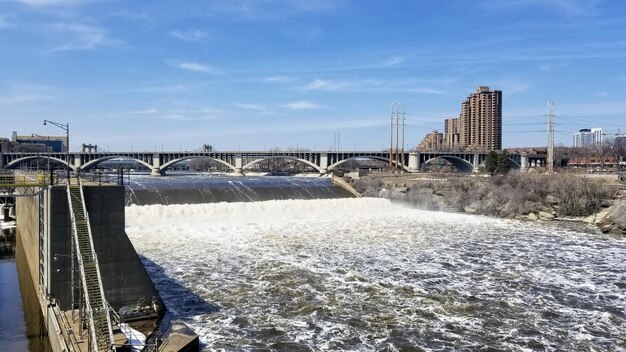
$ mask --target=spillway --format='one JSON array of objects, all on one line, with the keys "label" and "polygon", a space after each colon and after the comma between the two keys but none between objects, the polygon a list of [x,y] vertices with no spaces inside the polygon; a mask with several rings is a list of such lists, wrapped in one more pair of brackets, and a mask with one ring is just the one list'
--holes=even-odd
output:
[{"label": "spillway", "polygon": [[167,306],[199,334],[205,349],[234,351],[268,348],[285,351],[320,350],[392,351],[413,348],[436,351],[451,350],[589,350],[612,351],[626,348],[626,243],[623,239],[598,234],[594,228],[495,219],[477,216],[424,211],[406,207],[381,199],[354,199],[290,200],[182,205],[126,206],[126,230]]}]

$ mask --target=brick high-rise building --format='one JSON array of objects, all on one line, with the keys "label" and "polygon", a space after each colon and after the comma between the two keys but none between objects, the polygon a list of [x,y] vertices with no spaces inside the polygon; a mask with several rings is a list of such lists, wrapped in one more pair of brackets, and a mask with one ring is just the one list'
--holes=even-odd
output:
[{"label": "brick high-rise building", "polygon": [[490,91],[488,86],[479,86],[474,94],[473,92],[462,104],[458,123],[459,131],[459,144],[466,149],[498,150],[502,149],[502,92],[498,90]]},{"label": "brick high-rise building", "polygon": [[460,143],[459,118],[450,118],[445,120],[444,132],[443,143],[447,149],[455,149],[459,147]]}]

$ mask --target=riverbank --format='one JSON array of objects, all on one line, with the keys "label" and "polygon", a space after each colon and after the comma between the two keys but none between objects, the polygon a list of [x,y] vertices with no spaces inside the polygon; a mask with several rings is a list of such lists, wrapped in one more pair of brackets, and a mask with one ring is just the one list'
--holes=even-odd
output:
[{"label": "riverbank", "polygon": [[619,235],[626,235],[626,185],[615,177],[591,177],[584,175],[545,175],[516,173],[504,176],[486,177],[479,175],[448,175],[442,176],[405,174],[401,175],[389,175],[377,174],[369,175],[352,183],[353,187],[364,196],[385,198],[409,203],[416,207],[424,209],[484,215],[498,217],[545,221],[560,220],[579,221],[594,224],[603,232]]}]

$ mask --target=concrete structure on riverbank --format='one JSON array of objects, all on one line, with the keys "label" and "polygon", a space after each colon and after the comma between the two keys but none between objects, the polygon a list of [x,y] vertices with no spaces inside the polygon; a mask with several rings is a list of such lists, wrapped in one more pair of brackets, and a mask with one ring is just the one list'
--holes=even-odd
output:
[{"label": "concrete structure on riverbank", "polygon": [[[80,272],[80,256],[73,228],[75,220],[68,202],[67,186],[49,186],[36,195],[16,198],[17,227],[17,249],[23,251],[29,274],[37,294],[40,307],[53,351],[91,351],[100,350],[84,327],[91,317],[82,291],[91,284],[84,284],[84,274]],[[110,307],[113,324],[113,339],[116,348],[127,348],[132,340],[124,331],[126,324],[149,338],[142,344],[156,351],[191,351],[199,349],[197,336],[184,325],[171,320],[159,295],[140,259],[125,233],[125,188],[118,186],[84,186],[81,192],[84,196],[84,208],[88,214],[90,241],[93,247],[105,301]]]}]

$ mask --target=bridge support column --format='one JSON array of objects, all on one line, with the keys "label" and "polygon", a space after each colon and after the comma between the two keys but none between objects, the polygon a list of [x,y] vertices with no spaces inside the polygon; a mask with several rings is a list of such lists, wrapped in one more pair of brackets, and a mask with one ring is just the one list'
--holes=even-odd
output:
[{"label": "bridge support column", "polygon": [[529,167],[529,159],[527,155],[522,154],[520,157],[521,158],[520,163],[520,165],[521,171],[527,171]]},{"label": "bridge support column", "polygon": [[473,168],[472,172],[476,173],[479,172],[480,164],[480,154],[478,153],[474,153],[472,159],[472,164]]},{"label": "bridge support column", "polygon": [[160,154],[156,153],[154,153],[152,159],[152,167],[151,176],[162,176],[166,173],[160,169],[161,165]]},{"label": "bridge support column", "polygon": [[408,162],[409,172],[418,172],[420,169],[420,154],[415,152],[411,152],[409,153]]},{"label": "bridge support column", "polygon": [[82,164],[82,158],[80,154],[74,156],[73,164],[77,170],[81,168]]},{"label": "bridge support column", "polygon": [[234,168],[233,176],[237,176],[238,177],[244,176],[243,169],[243,159],[241,154],[237,154],[235,157],[235,164],[234,162],[235,170]]},{"label": "bridge support column", "polygon": [[323,175],[328,173],[328,157],[327,153],[320,153],[319,161],[320,173],[321,174]]}]

